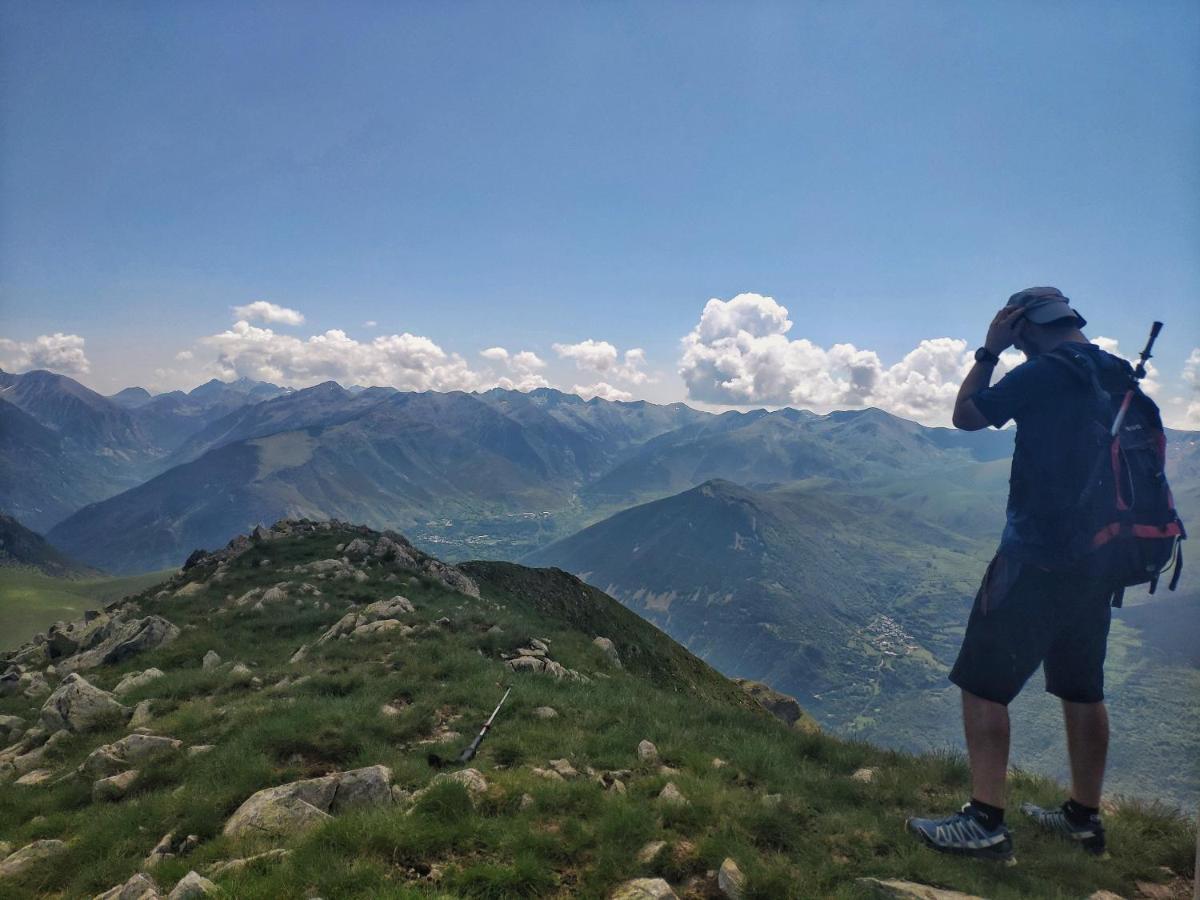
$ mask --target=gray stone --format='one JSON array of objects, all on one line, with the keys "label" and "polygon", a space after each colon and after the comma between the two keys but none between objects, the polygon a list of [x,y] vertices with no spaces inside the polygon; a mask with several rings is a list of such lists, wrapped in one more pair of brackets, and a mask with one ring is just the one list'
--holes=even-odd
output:
[{"label": "gray stone", "polygon": [[534,709],[532,714],[535,716],[542,719],[548,719],[557,717],[558,713],[554,708],[547,706],[542,706]]},{"label": "gray stone", "polygon": [[658,878],[640,878],[627,881],[619,885],[610,896],[609,900],[678,900],[678,896],[664,879]]},{"label": "gray stone", "polygon": [[648,864],[652,862],[667,845],[665,841],[659,840],[647,842],[639,851],[636,858],[639,863],[644,864]]},{"label": "gray stone", "polygon": [[42,861],[52,858],[66,850],[67,846],[63,841],[50,839],[35,841],[10,854],[0,862],[0,879],[15,877],[22,874]]},{"label": "gray stone", "polygon": [[73,673],[68,675],[47,700],[41,709],[40,718],[45,727],[52,731],[63,729],[77,733],[89,731],[110,724],[113,720],[127,716],[130,709],[120,704],[112,694],[95,688],[79,674]]},{"label": "gray stone", "polygon": [[157,668],[151,668],[139,673],[130,673],[123,677],[112,692],[117,696],[121,696],[142,687],[165,675],[163,671]]},{"label": "gray stone", "polygon": [[139,653],[162,646],[174,640],[181,633],[176,626],[160,616],[152,615],[142,619],[123,622],[117,625],[107,637],[93,648],[64,659],[58,665],[59,671],[76,672],[102,665],[118,663]]},{"label": "gray stone", "polygon": [[93,900],[162,900],[156,884],[151,877],[143,873],[137,873],[126,882],[96,896]]},{"label": "gray stone", "polygon": [[673,782],[668,782],[656,798],[660,801],[672,805],[686,805],[688,802],[686,798],[678,789]]},{"label": "gray stone", "polygon": [[384,765],[365,768],[286,784],[258,791],[244,802],[227,821],[223,830],[224,835],[258,834],[278,837],[306,830],[330,819],[332,813],[341,813],[348,809],[391,804],[391,772]]},{"label": "gray stone", "polygon": [[139,775],[139,771],[131,769],[114,775],[96,780],[93,784],[92,791],[92,799],[97,802],[104,801],[118,801],[124,798],[133,787]]},{"label": "gray stone", "polygon": [[732,858],[726,858],[722,863],[717,875],[718,889],[730,900],[742,900],[745,888],[745,877],[735,862]]},{"label": "gray stone", "polygon": [[167,900],[197,900],[197,898],[212,897],[218,896],[219,890],[213,882],[193,871],[189,871],[175,886],[168,896]]},{"label": "gray stone", "polygon": [[599,636],[593,639],[593,644],[603,651],[613,665],[618,668],[623,668],[618,652],[612,640],[606,637]]},{"label": "gray stone", "polygon": [[135,706],[129,724],[131,728],[146,727],[153,719],[153,711],[154,701],[149,699],[138,702]]},{"label": "gray stone", "polygon": [[640,760],[647,763],[656,763],[660,760],[657,748],[655,744],[645,739],[638,743],[637,751],[637,755]]},{"label": "gray stone", "polygon": [[937,888],[927,885],[895,879],[857,878],[856,883],[862,890],[863,896],[878,898],[882,900],[943,900],[985,900],[982,898],[956,891]]},{"label": "gray stone", "polygon": [[215,651],[211,649],[205,653],[201,664],[203,670],[211,670],[219,667],[223,659]]},{"label": "gray stone", "polygon": [[244,870],[249,867],[261,864],[280,862],[292,854],[290,850],[280,848],[271,850],[248,857],[229,860],[213,865],[208,871],[209,875],[216,877],[226,874],[233,874]]},{"label": "gray stone", "polygon": [[97,777],[115,774],[152,759],[160,758],[181,749],[183,743],[176,739],[162,736],[133,733],[115,742],[97,747],[82,763],[78,769],[81,774]]}]

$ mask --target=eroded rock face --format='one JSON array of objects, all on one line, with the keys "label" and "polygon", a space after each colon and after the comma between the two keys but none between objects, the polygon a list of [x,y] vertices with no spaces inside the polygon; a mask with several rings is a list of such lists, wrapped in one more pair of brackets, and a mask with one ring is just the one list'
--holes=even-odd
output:
[{"label": "eroded rock face", "polygon": [[180,629],[157,614],[140,619],[121,622],[115,625],[107,636],[92,648],[62,660],[57,666],[61,672],[76,672],[119,662],[137,654],[166,644],[178,637]]},{"label": "eroded rock face", "polygon": [[79,674],[73,673],[68,675],[46,701],[41,710],[40,717],[43,724],[49,731],[65,730],[78,733],[90,731],[108,724],[115,718],[128,716],[130,709],[120,704],[112,694],[94,687]]},{"label": "eroded rock face", "polygon": [[737,678],[735,682],[762,706],[789,726],[807,730],[812,720],[805,712],[794,697],[775,690],[760,682]]},{"label": "eroded rock face", "polygon": [[391,804],[391,771],[382,765],[364,768],[290,783],[259,791],[246,800],[227,821],[222,832],[227,835],[254,834],[277,837],[309,829],[348,809]]}]

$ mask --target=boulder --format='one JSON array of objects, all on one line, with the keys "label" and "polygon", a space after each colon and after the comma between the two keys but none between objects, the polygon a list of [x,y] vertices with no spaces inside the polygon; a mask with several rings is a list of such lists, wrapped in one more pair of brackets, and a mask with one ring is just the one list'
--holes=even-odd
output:
[{"label": "boulder", "polygon": [[167,900],[197,900],[201,898],[218,896],[219,890],[213,882],[193,871],[189,871],[175,886],[168,896]]},{"label": "boulder", "polygon": [[138,770],[131,769],[108,777],[101,778],[92,783],[92,799],[97,802],[104,801],[118,801],[124,798],[135,784],[139,775]]},{"label": "boulder", "polygon": [[560,759],[550,760],[549,764],[552,769],[564,778],[570,778],[577,777],[579,773],[569,762],[566,758]]},{"label": "boulder", "polygon": [[162,900],[156,884],[151,877],[143,873],[137,873],[126,882],[96,896],[93,900]]},{"label": "boulder", "polygon": [[332,815],[354,808],[391,804],[391,772],[384,765],[365,768],[294,782],[258,791],[244,802],[227,821],[222,832],[226,835],[256,834],[270,836],[282,836],[306,830],[330,819]]},{"label": "boulder", "polygon": [[554,708],[547,706],[541,706],[533,709],[533,715],[542,719],[548,719],[557,717],[558,713]]},{"label": "boulder", "polygon": [[877,769],[870,767],[864,767],[858,769],[850,776],[851,780],[862,783],[871,783],[875,778],[877,773]]},{"label": "boulder", "polygon": [[51,858],[61,853],[67,849],[67,845],[61,840],[48,839],[35,841],[10,854],[0,862],[0,880],[21,875],[40,862]]},{"label": "boulder", "polygon": [[61,661],[58,665],[59,670],[65,672],[76,672],[107,664],[118,663],[137,654],[166,644],[178,637],[179,629],[167,620],[157,615],[152,615],[139,620],[121,622],[105,638],[92,648],[76,654]]},{"label": "boulder", "polygon": [[937,888],[927,885],[895,879],[884,880],[864,877],[856,879],[856,883],[859,887],[863,896],[889,900],[893,898],[897,900],[983,900],[983,898],[951,890]]},{"label": "boulder", "polygon": [[163,671],[157,668],[151,668],[138,673],[130,673],[123,677],[113,690],[114,695],[121,696],[140,688],[165,675]]},{"label": "boulder", "polygon": [[201,663],[202,669],[206,671],[215,669],[220,666],[222,659],[215,651],[211,649],[204,654]]},{"label": "boulder", "polygon": [[15,785],[28,786],[35,786],[43,784],[54,777],[54,772],[50,769],[35,769],[25,773],[14,781]]},{"label": "boulder", "polygon": [[177,599],[185,599],[196,595],[200,593],[205,589],[205,585],[201,582],[197,581],[193,581],[186,584],[176,590],[173,596]]},{"label": "boulder", "polygon": [[722,894],[730,900],[742,900],[745,888],[745,877],[733,859],[727,857],[722,863],[717,876],[718,887]]},{"label": "boulder", "polygon": [[637,754],[639,760],[649,763],[656,763],[659,759],[657,748],[651,741],[645,739],[638,743]]},{"label": "boulder", "polygon": [[599,636],[593,639],[593,644],[603,651],[613,665],[618,668],[622,668],[622,664],[614,643],[611,639]]},{"label": "boulder", "polygon": [[686,798],[678,789],[673,782],[668,782],[658,795],[657,799],[666,804],[679,806],[686,805],[688,802]]},{"label": "boulder", "polygon": [[249,867],[259,864],[279,862],[291,855],[292,851],[285,849],[274,849],[248,857],[229,860],[215,864],[208,870],[208,874],[214,877],[240,872]]},{"label": "boulder", "polygon": [[129,724],[131,728],[138,728],[147,726],[153,719],[153,709],[154,701],[147,699],[139,702],[135,705]]},{"label": "boulder", "polygon": [[[388,600],[376,601],[359,610],[354,610],[346,614],[317,640],[317,645],[322,645],[329,642],[356,633],[361,634],[370,634],[378,630],[389,630],[395,628],[405,628],[411,631],[411,627],[402,625],[398,617],[415,611],[411,601],[398,595]],[[365,629],[364,626],[392,619],[396,624],[376,629]]]},{"label": "boulder", "polygon": [[668,882],[660,878],[639,878],[627,881],[619,885],[610,896],[609,900],[678,900],[678,895],[673,891]]},{"label": "boulder", "polygon": [[40,717],[43,724],[50,732],[62,729],[78,733],[93,730],[109,724],[115,719],[127,716],[131,709],[120,704],[112,694],[94,687],[77,673],[70,673],[41,707]]},{"label": "boulder", "polygon": [[161,757],[180,750],[183,742],[169,737],[134,733],[115,742],[97,747],[83,762],[78,769],[81,774],[97,777],[112,775],[130,768],[135,764],[142,764],[149,760]]},{"label": "boulder", "polygon": [[794,697],[775,690],[763,683],[746,679],[738,678],[733,680],[747,693],[769,712],[791,727],[808,716]]},{"label": "boulder", "polygon": [[666,841],[660,840],[651,841],[644,845],[639,851],[636,858],[640,864],[647,865],[651,863],[667,845]]}]

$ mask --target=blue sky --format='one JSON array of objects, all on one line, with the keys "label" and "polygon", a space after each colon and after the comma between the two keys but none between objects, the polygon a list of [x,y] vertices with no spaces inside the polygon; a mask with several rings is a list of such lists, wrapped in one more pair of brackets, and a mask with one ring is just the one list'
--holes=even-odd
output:
[{"label": "blue sky", "polygon": [[[1194,400],[1200,314],[1200,8],[1193,3],[344,3],[6,4],[0,13],[0,352],[9,367],[58,357],[39,355],[39,335],[79,336],[89,365],[77,377],[105,392],[133,382],[173,388],[213,373],[278,374],[298,384],[330,372],[447,387],[530,373],[559,387],[604,383],[624,395],[708,403],[852,405],[843,343],[874,354],[873,371],[892,386],[864,398],[923,419],[944,399],[960,347],[934,346],[895,370],[922,341],[951,337],[973,349],[1007,294],[1035,283],[1062,287],[1102,334],[1133,350],[1156,317],[1168,323],[1158,352],[1160,399],[1179,419]],[[790,323],[713,346],[681,363],[707,301],[749,293],[741,312],[787,308]],[[254,319],[235,336],[232,308],[263,300],[304,314],[302,326]],[[544,365],[522,369],[478,354],[491,347],[532,351]],[[900,402],[894,391],[915,371],[932,393]],[[314,350],[307,339],[333,328],[348,335]]]}]

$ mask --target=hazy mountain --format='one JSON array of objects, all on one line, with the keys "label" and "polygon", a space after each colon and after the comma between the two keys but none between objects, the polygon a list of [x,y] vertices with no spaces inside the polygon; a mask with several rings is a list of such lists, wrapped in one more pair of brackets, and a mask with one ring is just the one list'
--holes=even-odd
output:
[{"label": "hazy mountain", "polygon": [[98,574],[95,569],[90,569],[69,559],[48,543],[42,536],[27,528],[11,516],[0,513],[0,567],[22,567],[37,570],[47,575],[58,577],[72,577]]},{"label": "hazy mountain", "polygon": [[153,397],[144,387],[131,386],[109,396],[108,399],[120,406],[127,409],[133,409],[150,402]]}]

